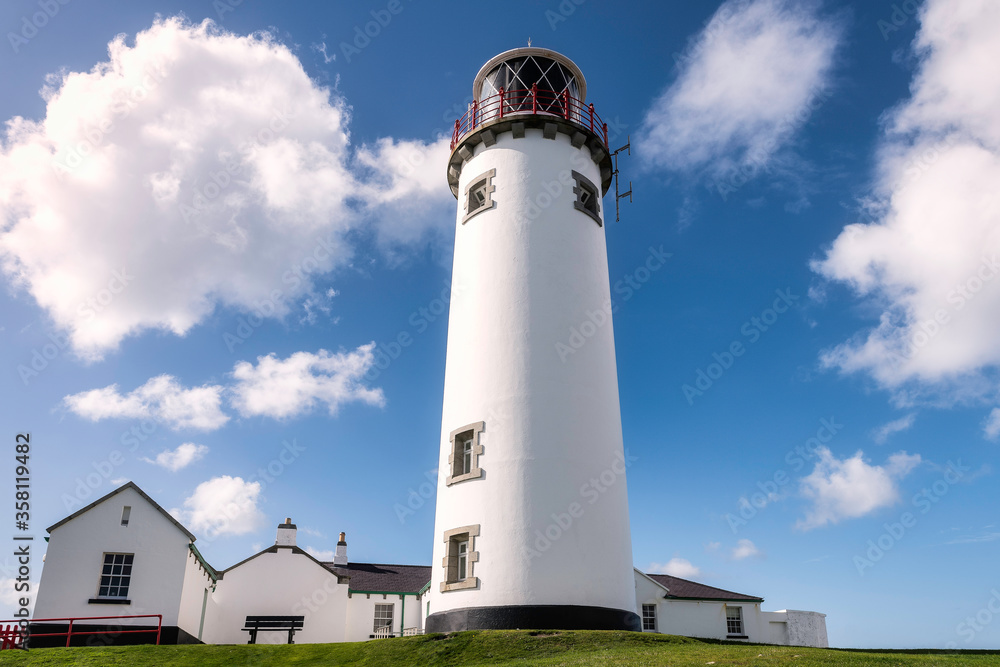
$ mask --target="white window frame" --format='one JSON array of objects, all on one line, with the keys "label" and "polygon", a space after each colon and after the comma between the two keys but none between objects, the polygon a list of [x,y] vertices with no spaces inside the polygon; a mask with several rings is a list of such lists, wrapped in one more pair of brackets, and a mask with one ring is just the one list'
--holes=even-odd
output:
[{"label": "white window frame", "polygon": [[[657,632],[657,605],[655,604],[642,604],[642,627],[643,631]],[[648,616],[646,612],[650,612]],[[646,621],[650,621],[649,625]]]},{"label": "white window frame", "polygon": [[[742,614],[742,607],[738,606],[732,606],[726,605],[726,623],[727,637],[746,637],[745,631],[744,620]],[[731,631],[734,626],[738,630],[735,632]],[[736,612],[733,614],[730,612]]]},{"label": "white window frame", "polygon": [[446,486],[473,479],[483,478],[483,470],[479,464],[479,458],[484,452],[484,447],[480,444],[481,434],[485,429],[485,422],[481,421],[453,430],[450,435],[451,451],[448,461],[449,474],[445,480]]},{"label": "white window frame", "polygon": [[[377,603],[374,605],[373,628],[373,634],[382,628],[388,628],[391,634],[394,621],[394,603]],[[388,615],[385,614],[386,610],[388,610]]]},{"label": "white window frame", "polygon": [[479,578],[474,576],[475,563],[479,561],[479,552],[475,550],[475,540],[480,534],[480,525],[476,524],[453,529],[445,532],[443,536],[446,547],[446,552],[442,562],[444,574],[440,589],[442,593],[452,591],[477,588],[479,584]]}]

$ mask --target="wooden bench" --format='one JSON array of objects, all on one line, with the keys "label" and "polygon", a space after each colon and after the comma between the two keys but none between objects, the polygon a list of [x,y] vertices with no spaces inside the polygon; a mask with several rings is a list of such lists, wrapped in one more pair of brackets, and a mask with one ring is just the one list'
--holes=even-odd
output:
[{"label": "wooden bench", "polygon": [[301,630],[304,625],[304,616],[246,616],[245,627],[241,630],[250,632],[248,644],[256,644],[257,635],[258,631],[288,631],[288,644],[294,644],[293,638],[296,630]]}]

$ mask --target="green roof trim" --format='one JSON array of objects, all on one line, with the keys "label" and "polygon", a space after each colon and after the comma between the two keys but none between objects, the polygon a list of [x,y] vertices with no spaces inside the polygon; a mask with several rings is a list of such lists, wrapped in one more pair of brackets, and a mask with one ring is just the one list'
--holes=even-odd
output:
[{"label": "green roof trim", "polygon": [[193,542],[189,543],[189,548],[205,571],[207,572],[213,583],[217,583],[218,579],[218,575],[214,568],[209,565]]}]

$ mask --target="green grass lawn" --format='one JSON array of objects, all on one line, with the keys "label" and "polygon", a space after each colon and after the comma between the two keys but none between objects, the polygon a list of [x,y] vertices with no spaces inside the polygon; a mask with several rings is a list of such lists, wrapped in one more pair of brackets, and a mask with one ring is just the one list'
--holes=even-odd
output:
[{"label": "green grass lawn", "polygon": [[58,648],[0,652],[0,664],[127,666],[184,666],[345,665],[358,667],[516,665],[616,666],[753,665],[843,665],[847,666],[944,665],[1000,665],[1000,651],[963,652],[926,650],[912,651],[854,651],[721,643],[672,636],[608,631],[477,631],[379,640],[360,643],[288,645],[152,646],[90,648]]}]

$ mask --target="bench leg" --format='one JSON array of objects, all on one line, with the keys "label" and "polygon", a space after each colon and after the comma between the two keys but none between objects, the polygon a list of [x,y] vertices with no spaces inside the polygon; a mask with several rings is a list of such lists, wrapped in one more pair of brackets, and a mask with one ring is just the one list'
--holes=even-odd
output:
[{"label": "bench leg", "polygon": [[291,627],[288,632],[288,644],[294,644],[293,638],[295,630]]},{"label": "bench leg", "polygon": [[249,631],[250,635],[250,638],[248,642],[248,644],[256,644],[257,632],[257,630],[251,630]]}]

